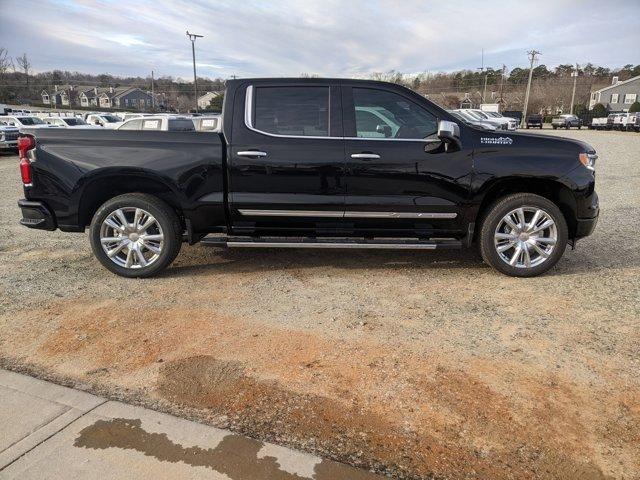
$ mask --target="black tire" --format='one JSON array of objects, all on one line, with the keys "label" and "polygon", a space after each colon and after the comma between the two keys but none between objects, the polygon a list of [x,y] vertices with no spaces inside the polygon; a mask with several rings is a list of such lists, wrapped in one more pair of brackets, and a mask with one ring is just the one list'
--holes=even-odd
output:
[{"label": "black tire", "polygon": [[554,125],[553,128],[555,131],[558,127]]},{"label": "black tire", "polygon": [[[551,201],[541,196],[528,193],[520,193],[506,196],[493,203],[486,211],[481,221],[479,241],[480,253],[484,261],[498,271],[507,275],[518,277],[532,277],[542,274],[554,266],[562,256],[566,248],[568,237],[568,230],[565,218],[557,206]],[[542,209],[555,222],[557,234],[557,241],[548,258],[538,265],[525,268],[510,265],[501,258],[495,247],[494,238],[495,232],[504,216],[515,209],[528,206]]]},{"label": "black tire", "polygon": [[[89,232],[91,246],[94,254],[103,266],[115,274],[129,278],[145,278],[155,275],[171,264],[181,249],[183,228],[176,212],[166,203],[153,195],[138,193],[131,193],[114,197],[100,206],[93,217]],[[130,268],[116,264],[107,254],[102,247],[100,235],[103,222],[107,217],[120,208],[139,208],[148,212],[156,219],[162,230],[163,236],[163,243],[162,248],[156,259],[146,267]]]}]

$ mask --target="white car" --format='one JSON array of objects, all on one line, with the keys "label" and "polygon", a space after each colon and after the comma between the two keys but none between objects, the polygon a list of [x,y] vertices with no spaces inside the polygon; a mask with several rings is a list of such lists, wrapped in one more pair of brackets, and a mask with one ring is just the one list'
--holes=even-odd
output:
[{"label": "white car", "polygon": [[195,127],[196,131],[217,132],[221,132],[222,118],[220,115],[211,115],[207,116],[192,117],[191,119]]},{"label": "white car", "polygon": [[509,130],[515,130],[517,129],[519,124],[519,120],[513,117],[507,117],[497,112],[480,111],[483,113],[493,118],[496,118],[505,120],[509,122]]},{"label": "white car", "polygon": [[505,120],[500,119],[491,117],[487,115],[479,110],[471,109],[461,109],[457,111],[463,111],[467,115],[475,120],[491,124],[495,126],[497,130],[508,130],[509,126],[509,122]]},{"label": "white car", "polygon": [[0,125],[10,126],[15,127],[19,129],[23,127],[36,128],[56,128],[46,123],[41,119],[37,117],[33,116],[4,116],[0,118]]},{"label": "white car", "polygon": [[0,125],[0,150],[17,149],[17,141],[19,134],[18,128],[10,126]]},{"label": "white car", "polygon": [[607,124],[607,117],[595,117],[597,118],[593,118],[591,123],[588,128],[591,129],[601,130],[606,128]]},{"label": "white car", "polygon": [[86,121],[89,125],[96,125],[104,127],[110,129],[114,129],[123,124],[119,117],[111,114],[91,114],[87,116]]},{"label": "white car", "polygon": [[465,113],[465,109],[461,109],[457,110],[451,110],[450,112],[453,116],[462,121],[472,126],[480,128],[484,130],[495,131],[497,128],[495,124],[493,124],[478,120],[474,117]]},{"label": "white car", "polygon": [[481,110],[475,109],[469,109],[470,112],[490,123],[499,122],[500,125],[506,124],[506,128],[502,129],[512,130],[516,130],[518,125],[517,119],[509,117],[505,117],[495,112],[486,112]]},{"label": "white car", "polygon": [[195,131],[195,127],[192,118],[184,116],[156,115],[130,119],[124,122],[116,128],[119,130],[145,130],[168,131]]},{"label": "white car", "polygon": [[74,117],[45,117],[43,120],[50,125],[57,126],[63,128],[90,129],[99,129],[103,127],[96,125],[90,125],[80,118]]}]

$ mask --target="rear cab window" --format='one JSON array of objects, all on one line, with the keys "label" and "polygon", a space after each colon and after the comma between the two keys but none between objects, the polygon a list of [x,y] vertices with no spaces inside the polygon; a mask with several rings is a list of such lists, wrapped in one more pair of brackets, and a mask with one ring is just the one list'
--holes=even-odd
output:
[{"label": "rear cab window", "polygon": [[264,133],[287,136],[302,136],[329,137],[329,86],[303,86],[263,87],[257,86],[255,90],[255,96],[252,123],[254,128]]},{"label": "rear cab window", "polygon": [[168,131],[194,131],[195,129],[193,122],[189,119],[171,119],[171,117],[168,121]]}]

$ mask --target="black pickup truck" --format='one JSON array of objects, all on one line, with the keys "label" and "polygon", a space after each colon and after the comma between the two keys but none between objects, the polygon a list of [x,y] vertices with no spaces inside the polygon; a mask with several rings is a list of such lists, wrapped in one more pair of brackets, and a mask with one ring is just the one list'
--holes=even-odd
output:
[{"label": "black pickup truck", "polygon": [[91,245],[96,258],[111,271],[126,277],[148,277],[172,263],[183,243],[203,242],[228,247],[431,249],[469,247],[476,242],[485,261],[504,274],[527,277],[545,272],[559,260],[568,244],[593,232],[599,212],[595,183],[595,150],[579,141],[522,133],[490,132],[468,125],[409,89],[381,81],[315,79],[250,79],[229,81],[224,99],[222,133],[51,129],[23,130],[19,143],[20,162],[25,198],[19,201],[23,226],[80,233],[88,228]]}]

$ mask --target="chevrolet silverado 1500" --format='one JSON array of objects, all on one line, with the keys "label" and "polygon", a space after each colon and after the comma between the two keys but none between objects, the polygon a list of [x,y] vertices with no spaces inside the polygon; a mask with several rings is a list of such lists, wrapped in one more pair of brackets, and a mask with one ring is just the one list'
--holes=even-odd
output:
[{"label": "chevrolet silverado 1500", "polygon": [[23,129],[19,142],[20,164],[25,198],[19,201],[23,226],[78,233],[89,229],[90,244],[97,259],[112,272],[126,277],[145,277],[158,273],[173,261],[184,242],[201,242],[229,247],[431,249],[468,247],[477,244],[485,261],[499,271],[513,276],[533,276],[549,270],[562,256],[566,246],[594,231],[599,211],[595,182],[595,150],[581,141],[523,133],[481,130],[465,123],[409,89],[380,81],[316,79],[249,79],[228,81],[224,102],[221,133],[52,129]]}]

